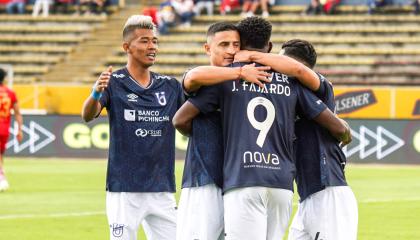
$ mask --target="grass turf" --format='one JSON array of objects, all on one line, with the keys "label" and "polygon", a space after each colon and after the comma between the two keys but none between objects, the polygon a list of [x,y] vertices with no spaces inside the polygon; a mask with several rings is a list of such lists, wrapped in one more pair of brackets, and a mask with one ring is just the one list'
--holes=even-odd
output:
[{"label": "grass turf", "polygon": [[[7,158],[5,164],[6,173],[11,187],[9,191],[0,193],[0,239],[30,240],[49,239],[72,240],[76,239],[85,240],[108,239],[109,230],[107,224],[105,213],[105,192],[104,187],[106,167],[106,162],[98,160],[89,161],[66,159],[17,159]],[[420,239],[420,173],[420,166],[349,165],[347,169],[348,181],[354,191],[359,203],[359,240],[415,240]],[[177,184],[179,188],[183,166],[182,162],[177,162],[176,168]],[[138,240],[145,240],[144,235],[140,229]],[[176,194],[179,199],[179,189]]]}]

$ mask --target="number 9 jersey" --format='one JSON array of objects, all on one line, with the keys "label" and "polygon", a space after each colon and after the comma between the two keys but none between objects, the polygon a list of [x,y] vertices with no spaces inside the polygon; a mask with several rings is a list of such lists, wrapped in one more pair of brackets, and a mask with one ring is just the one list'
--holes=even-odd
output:
[{"label": "number 9 jersey", "polygon": [[[293,142],[294,138],[294,126],[297,106],[301,107],[303,116],[311,120],[327,108],[312,92],[302,86],[297,80],[277,72],[272,72],[270,84],[266,82],[263,89],[254,84],[239,80],[228,81],[214,86],[201,89],[198,95],[188,100],[204,113],[208,113],[220,108],[222,115],[222,121],[224,150],[224,164],[223,171],[224,179],[223,190],[226,191],[233,188],[257,186],[280,188],[293,191],[293,180],[295,173]],[[234,63],[229,66],[236,67],[245,65],[245,63]]]}]

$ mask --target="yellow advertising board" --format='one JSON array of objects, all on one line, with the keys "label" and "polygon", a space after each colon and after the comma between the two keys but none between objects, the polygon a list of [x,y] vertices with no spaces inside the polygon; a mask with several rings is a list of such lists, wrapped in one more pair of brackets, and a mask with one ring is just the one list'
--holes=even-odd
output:
[{"label": "yellow advertising board", "polygon": [[420,87],[418,88],[407,88],[401,89],[403,88],[396,89],[395,94],[395,118],[404,119],[409,119],[413,118],[416,119],[420,119]]},{"label": "yellow advertising board", "polygon": [[420,119],[420,87],[336,87],[334,93],[335,91],[336,110],[340,117],[346,118],[381,119]]},{"label": "yellow advertising board", "polygon": [[[420,87],[371,87],[367,86],[355,87],[343,87],[337,86],[335,89],[336,110],[340,117],[346,118],[363,119],[420,119]],[[58,114],[79,115],[84,101],[91,92],[91,86],[61,85],[54,85],[14,85],[13,89],[17,92],[21,108],[26,109],[39,109],[51,114]]]}]

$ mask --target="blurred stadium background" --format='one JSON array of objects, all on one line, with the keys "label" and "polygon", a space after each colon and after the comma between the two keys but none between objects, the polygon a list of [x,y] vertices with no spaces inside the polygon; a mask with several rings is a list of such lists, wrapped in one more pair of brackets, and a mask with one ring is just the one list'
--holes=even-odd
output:
[{"label": "blurred stadium background", "polygon": [[[161,4],[159,0],[107,1],[106,14],[75,14],[76,6],[70,6],[69,14],[51,14],[47,17],[31,17],[32,0],[26,6],[27,14],[15,15],[5,13],[6,0],[0,0],[0,67],[7,69],[9,73],[8,83],[17,93],[20,105],[24,110],[24,140],[19,144],[11,138],[6,155],[5,166],[11,187],[9,191],[0,194],[0,239],[107,239],[108,233],[105,212],[104,186],[109,132],[105,115],[93,123],[85,124],[79,116],[84,99],[90,94],[91,88],[99,73],[111,65],[116,69],[124,65],[125,57],[121,47],[122,26],[129,15],[140,14],[146,9]],[[369,15],[365,0],[342,0],[334,15],[301,15],[310,0],[277,0],[270,10],[269,20],[273,23],[274,52],[278,52],[282,42],[296,37],[312,41],[319,55],[316,70],[326,75],[336,88],[337,113],[350,122],[354,140],[345,150],[350,163],[346,174],[359,202],[359,240],[389,239],[420,240],[420,124],[420,16],[412,14],[415,10],[410,0],[394,0],[393,4],[377,10]],[[189,67],[208,63],[202,49],[208,24],[223,20],[236,22],[241,19],[239,9],[222,16],[216,6],[213,16],[202,15],[194,18],[191,27],[179,26],[170,29],[169,34],[160,36],[158,60],[153,70],[178,77]],[[178,134],[177,146],[177,182],[181,179],[184,151],[188,140]],[[139,239],[145,239],[141,233]]]}]

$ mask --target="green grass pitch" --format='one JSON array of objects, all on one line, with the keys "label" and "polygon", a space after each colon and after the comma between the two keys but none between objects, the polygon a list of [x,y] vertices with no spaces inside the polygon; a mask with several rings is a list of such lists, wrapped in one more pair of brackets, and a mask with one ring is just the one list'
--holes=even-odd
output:
[{"label": "green grass pitch", "polygon": [[[101,160],[89,161],[66,159],[18,159],[6,158],[5,168],[11,187],[9,191],[0,193],[0,239],[27,240],[99,240],[108,239],[109,230],[107,224],[105,213],[105,192],[104,188],[106,167],[106,162]],[[420,240],[420,166],[406,166],[348,165],[347,170],[348,180],[359,202],[359,240]],[[179,189],[182,173],[183,162],[177,162],[176,168],[177,184]],[[140,229],[139,239],[146,239]],[[177,199],[180,197],[178,189]]]}]

